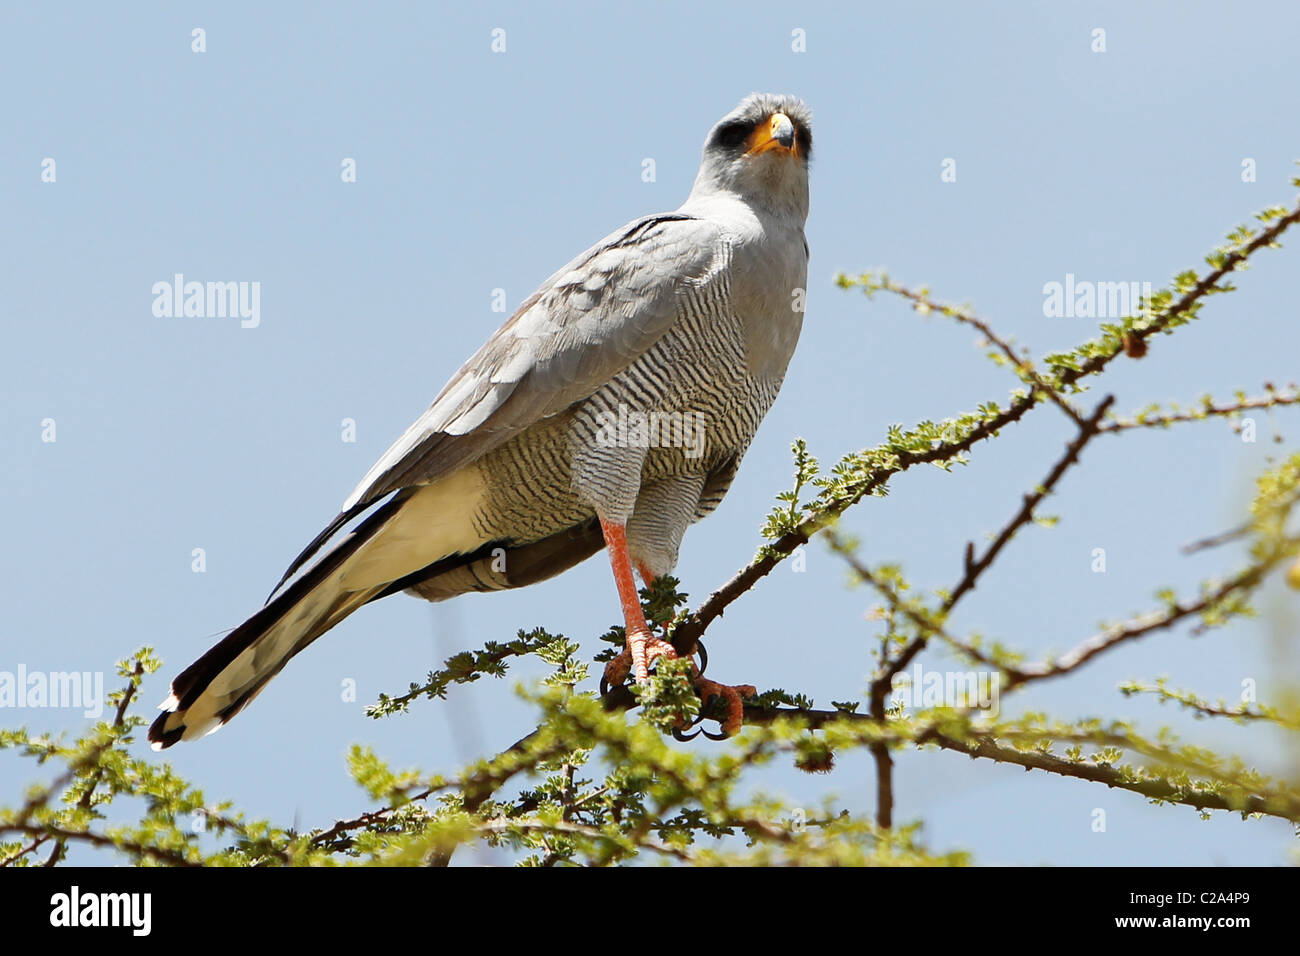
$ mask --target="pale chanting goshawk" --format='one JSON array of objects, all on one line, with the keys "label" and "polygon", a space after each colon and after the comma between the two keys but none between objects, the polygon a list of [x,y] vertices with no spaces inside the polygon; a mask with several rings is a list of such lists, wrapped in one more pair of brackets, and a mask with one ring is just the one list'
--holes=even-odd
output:
[{"label": "pale chanting goshawk", "polygon": [[[608,682],[647,681],[650,664],[673,648],[650,633],[639,600],[632,567],[648,582],[673,570],[685,529],[718,507],[764,415],[775,400],[800,333],[808,257],[804,228],[809,202],[808,167],[812,144],[808,109],[793,97],[753,93],[710,131],[692,190],[679,210],[638,219],[609,235],[548,278],[456,373],[427,410],[370,469],[339,513],[293,562],[265,605],[177,676],[148,735],[156,750],[215,731],[248,704],[294,655],[369,601],[403,590],[435,602],[468,592],[513,588],[544,580],[607,548],[625,619],[628,647],[605,668]],[[723,696],[726,734],[740,728],[744,687],[726,688],[700,677],[696,691]]]}]

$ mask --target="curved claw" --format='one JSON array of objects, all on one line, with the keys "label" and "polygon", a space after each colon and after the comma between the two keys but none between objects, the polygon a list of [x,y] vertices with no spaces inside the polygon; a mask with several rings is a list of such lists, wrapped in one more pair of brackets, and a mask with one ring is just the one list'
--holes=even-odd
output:
[{"label": "curved claw", "polygon": [[599,680],[599,696],[603,698],[609,693],[609,686],[604,675],[602,674]]},{"label": "curved claw", "polygon": [[701,703],[699,712],[701,716],[720,722],[722,733],[716,735],[708,731],[703,731],[709,739],[717,741],[725,740],[736,733],[743,724],[743,712],[744,700],[755,696],[757,690],[751,685],[724,686],[706,679],[697,682],[695,689]]},{"label": "curved claw", "polygon": [[721,733],[715,734],[702,727],[697,733],[697,734],[701,733],[709,739],[715,741],[722,741],[730,739],[726,733]]},{"label": "curved claw", "polygon": [[702,641],[696,641],[696,651],[700,659],[700,664],[696,676],[698,677],[703,675],[707,669],[708,663],[708,653]]},{"label": "curved claw", "polygon": [[674,738],[680,741],[688,741],[698,737],[701,732],[708,733],[702,729],[688,735],[683,732],[701,724],[705,718],[701,715],[697,715],[691,722],[684,727],[674,727],[672,733]]}]

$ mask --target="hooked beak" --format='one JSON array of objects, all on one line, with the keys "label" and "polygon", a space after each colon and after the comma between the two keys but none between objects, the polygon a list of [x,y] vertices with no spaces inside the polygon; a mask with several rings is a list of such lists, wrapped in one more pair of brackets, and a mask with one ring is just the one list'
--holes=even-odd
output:
[{"label": "hooked beak", "polygon": [[747,155],[753,155],[773,150],[778,150],[791,154],[796,153],[794,124],[784,113],[773,113],[767,125],[760,126],[751,137]]}]

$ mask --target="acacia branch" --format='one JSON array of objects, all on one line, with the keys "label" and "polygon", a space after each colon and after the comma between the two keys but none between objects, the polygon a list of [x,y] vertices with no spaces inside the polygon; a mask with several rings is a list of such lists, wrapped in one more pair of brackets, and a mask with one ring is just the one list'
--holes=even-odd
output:
[{"label": "acacia branch", "polygon": [[[88,766],[95,765],[94,771],[77,803],[78,809],[90,809],[94,791],[103,776],[104,768],[98,762],[100,757],[114,742],[115,736],[111,732],[70,765],[67,770],[48,785],[32,794],[11,821],[0,822],[0,832],[32,833],[38,835],[37,839],[17,853],[0,862],[0,866],[8,866],[37,849],[52,838],[56,840],[53,850],[42,866],[53,867],[66,856],[65,840],[59,837],[60,830],[53,826],[38,827],[27,824],[37,809],[47,804],[54,793],[70,785]],[[115,712],[112,728],[116,732],[123,729],[127,710],[139,686],[139,679],[144,673],[143,663],[137,660]],[[50,745],[48,755],[56,754],[59,748]]]},{"label": "acacia branch", "polygon": [[[935,620],[907,605],[890,585],[858,560],[833,532],[828,532],[832,547],[841,555],[857,577],[876,588],[894,611],[902,614],[919,629],[924,637],[938,637],[956,650],[974,661],[999,670],[1008,681],[1005,692],[1032,681],[1065,675],[1077,669],[1094,657],[1115,646],[1173,626],[1190,617],[1203,613],[1223,601],[1240,593],[1247,593],[1260,585],[1265,576],[1286,558],[1286,548],[1280,548],[1260,563],[1247,567],[1193,601],[1173,603],[1163,611],[1149,613],[1114,626],[1083,641],[1056,660],[1024,665],[1014,665],[1000,660],[949,633]],[[1248,713],[1223,712],[1222,716],[1265,717]]]},{"label": "acacia branch", "polygon": [[1175,603],[1163,612],[1154,612],[1131,620],[1119,626],[1099,633],[1082,642],[1058,659],[1031,665],[1001,667],[1011,680],[1007,689],[1036,680],[1059,676],[1069,673],[1099,654],[1120,644],[1172,626],[1182,620],[1205,611],[1237,592],[1247,592],[1257,587],[1265,575],[1281,558],[1246,568],[1197,600],[1183,604]]},{"label": "acacia branch", "polygon": [[970,756],[1021,766],[1027,770],[1036,769],[1062,776],[1077,778],[1136,793],[1151,799],[1189,806],[1201,810],[1211,809],[1264,814],[1300,823],[1300,801],[1279,795],[1273,799],[1283,802],[1281,807],[1277,806],[1267,798],[1253,794],[1243,801],[1232,801],[1214,792],[1181,787],[1162,779],[1129,780],[1108,765],[1077,762],[1036,750],[1024,751],[997,745],[992,738],[977,738],[973,744],[935,733],[927,739],[943,748]]},{"label": "acacia branch", "polygon": [[1120,689],[1125,695],[1144,694],[1155,696],[1160,703],[1172,701],[1189,710],[1199,717],[1223,718],[1239,722],[1255,722],[1270,723],[1290,731],[1300,731],[1300,715],[1288,715],[1280,713],[1274,708],[1268,707],[1253,709],[1245,703],[1232,707],[1223,706],[1221,698],[1219,704],[1211,704],[1188,692],[1169,690],[1162,679],[1154,686],[1138,684],[1134,682],[1121,685]]},{"label": "acacia branch", "polygon": [[1022,379],[1051,400],[1058,408],[1080,428],[1084,427],[1084,419],[1080,413],[1057,389],[1042,378],[1026,355],[1017,354],[1009,341],[996,333],[988,323],[972,313],[952,305],[934,302],[924,291],[915,291],[884,276],[877,287],[913,302],[917,310],[925,314],[931,311],[937,311],[959,322],[975,328],[1008,359]]},{"label": "acacia branch", "polygon": [[[137,660],[116,711],[112,726],[116,731],[123,728],[128,707],[138,688],[140,680],[144,673],[143,663]],[[76,805],[81,809],[90,809],[94,791],[102,779],[104,771],[103,765],[97,763],[99,755],[111,745],[112,737],[94,750],[90,759],[96,761],[96,768]],[[58,839],[52,852],[43,865],[52,868],[66,856],[66,840]]]},{"label": "acacia branch", "polygon": [[[765,547],[763,552],[718,589],[674,630],[671,639],[680,656],[694,654],[697,641],[730,604],[752,588],[782,560],[858,502],[887,483],[891,477],[915,465],[950,460],[1010,424],[1018,421],[1040,401],[1038,388],[1013,400],[1009,407],[974,427],[962,440],[938,443],[927,452],[899,452],[894,465],[872,469],[849,493],[824,505],[796,528]],[[1207,295],[1220,289],[1219,283],[1260,249],[1275,245],[1279,236],[1300,220],[1300,203],[1242,247],[1226,254],[1220,263],[1166,309],[1143,326],[1128,330],[1129,341],[1143,344],[1194,308]],[[1061,370],[1054,384],[1045,382],[1047,392],[1065,392],[1083,379],[1098,374],[1126,350],[1121,342],[1105,351],[1093,355],[1076,367]],[[1130,343],[1130,350],[1141,347]]]},{"label": "acacia branch", "polygon": [[1140,415],[1131,419],[1117,419],[1106,423],[1098,429],[1103,433],[1113,433],[1140,428],[1164,427],[1172,424],[1199,421],[1209,417],[1233,417],[1245,411],[1267,409],[1300,403],[1300,390],[1291,385],[1286,391],[1278,392],[1270,391],[1267,395],[1256,396],[1225,404],[1215,404],[1209,401],[1197,408],[1156,414]]},{"label": "acacia branch", "polygon": [[194,861],[180,852],[124,839],[117,839],[91,831],[72,830],[61,827],[20,822],[0,825],[0,830],[34,835],[41,835],[58,840],[61,845],[69,841],[83,842],[96,847],[123,850],[181,867],[201,867],[203,863]]},{"label": "acacia branch", "polygon": [[[1114,401],[1114,395],[1107,395],[1095,408],[1041,484],[1023,496],[1020,509],[1005,525],[981,556],[974,558],[973,545],[967,547],[962,577],[943,603],[939,615],[946,616],[966,593],[974,589],[979,579],[989,568],[1005,546],[1023,526],[1033,520],[1034,509],[1049,495],[1066,472],[1078,463],[1081,451],[1098,433],[1100,421]],[[873,706],[878,699],[882,703],[892,688],[892,681],[928,643],[929,633],[924,629],[909,642],[892,662],[886,662],[879,677],[873,681],[871,691]]]},{"label": "acacia branch", "polygon": [[[554,833],[565,834],[619,846],[619,839],[599,829],[563,820],[550,822],[513,818],[485,821],[474,827],[477,831],[485,833],[539,832],[543,834]],[[695,858],[680,848],[656,839],[643,835],[635,840],[636,847],[647,849],[676,859],[681,862],[694,864]]]},{"label": "acacia branch", "polygon": [[[1251,795],[1243,801],[1233,801],[1212,791],[1182,787],[1163,779],[1133,780],[1110,765],[1075,761],[1036,749],[1024,751],[998,744],[994,736],[977,734],[966,740],[948,736],[931,726],[915,735],[884,736],[882,743],[910,743],[919,746],[930,744],[969,756],[1099,783],[1154,799],[1201,809],[1257,813],[1300,823],[1300,799],[1288,794]],[[765,708],[746,705],[745,724],[768,724],[780,718],[794,718],[813,730],[835,723],[878,723],[873,716],[837,710],[782,708]],[[1117,746],[1139,750],[1139,744],[1129,738],[1116,735],[1084,735],[1077,738],[1084,743],[1112,743]],[[1141,748],[1156,759],[1177,760],[1177,755]],[[1048,734],[1044,736],[1062,739],[1061,735]]]}]

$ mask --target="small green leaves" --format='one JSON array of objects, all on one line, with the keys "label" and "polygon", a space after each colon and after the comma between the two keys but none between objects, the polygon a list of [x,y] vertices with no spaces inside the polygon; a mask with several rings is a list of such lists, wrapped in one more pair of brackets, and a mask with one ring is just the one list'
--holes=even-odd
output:
[{"label": "small green leaves", "polygon": [[[869,756],[887,788],[893,753],[937,749],[1127,791],[1150,801],[1300,822],[1300,792],[1293,781],[1269,778],[1239,760],[1181,740],[1168,726],[1144,734],[1135,721],[1093,717],[1066,719],[938,697],[904,700],[901,692],[924,654],[940,650],[959,662],[945,677],[996,677],[1006,702],[1023,687],[1061,679],[1113,648],[1180,626],[1199,633],[1253,614],[1251,599],[1275,573],[1300,588],[1300,535],[1295,526],[1300,490],[1300,453],[1276,460],[1259,476],[1248,522],[1217,540],[1237,542],[1249,558],[1233,575],[1204,581],[1194,594],[1160,589],[1153,611],[1104,626],[1060,652],[1027,663],[1025,652],[972,629],[960,634],[955,606],[1021,526],[1058,521],[1035,510],[1078,451],[1073,444],[1046,479],[1017,488],[1021,510],[978,554],[973,543],[949,542],[953,579],[913,586],[887,550],[859,562],[850,536],[825,535],[858,584],[874,588],[867,613],[858,660],[837,663],[841,699],[820,711],[807,694],[774,688],[745,703],[745,730],[727,741],[676,742],[668,734],[692,723],[701,711],[690,662],[659,660],[649,681],[599,698],[591,691],[588,659],[579,643],[538,628],[455,655],[401,695],[383,695],[367,712],[378,717],[448,697],[452,687],[504,676],[515,659],[533,658],[547,673],[518,692],[531,710],[530,732],[509,747],[446,775],[396,769],[366,745],[352,747],[346,765],[369,802],[356,816],[300,833],[247,817],[176,776],[166,763],[134,756],[141,680],[160,666],[149,647],[118,664],[120,687],[109,696],[113,718],[93,723],[74,740],[25,728],[0,729],[0,748],[30,759],[43,779],[20,792],[17,807],[0,810],[0,865],[57,864],[78,844],[142,865],[254,866],[446,863],[460,847],[481,842],[529,866],[609,865],[652,858],[682,864],[965,865],[968,854],[930,850],[919,841],[920,821],[873,821],[826,798],[804,807],[758,791],[755,782],[772,765],[826,774],[838,757]],[[1200,268],[1183,270],[1124,317],[1100,322],[1094,338],[1036,359],[965,306],[935,301],[928,289],[906,289],[881,271],[835,278],[840,288],[899,296],[919,315],[947,318],[978,330],[977,349],[1016,378],[1009,397],[934,421],[890,425],[879,441],[822,469],[802,438],[792,442],[793,480],[765,519],[758,564],[741,571],[739,593],[863,500],[884,498],[898,476],[923,463],[949,471],[1037,407],[1051,403],[1087,437],[1217,418],[1235,422],[1252,409],[1274,411],[1300,402],[1295,384],[1225,401],[1204,394],[1186,406],[1146,402],[1128,419],[1109,413],[1109,397],[1087,420],[1071,403],[1122,354],[1141,360],[1157,340],[1198,319],[1208,297],[1232,290],[1230,278],[1300,218],[1300,209],[1273,205],[1230,232]],[[1284,694],[1275,702],[1209,700],[1160,678],[1120,684],[1124,698],[1149,698],[1202,720],[1259,726],[1290,735],[1300,731],[1300,712]],[[641,590],[642,607],[655,634],[669,635],[686,620],[703,630],[676,578],[664,577]],[[625,628],[615,625],[603,639],[622,647]]]},{"label": "small green leaves", "polygon": [[804,502],[801,497],[805,486],[818,484],[825,486],[828,482],[818,478],[818,460],[809,454],[804,439],[798,438],[792,443],[791,450],[794,457],[794,484],[792,490],[779,493],[776,498],[783,505],[769,514],[761,530],[763,537],[769,540],[775,540],[787,534],[797,531],[806,514],[814,510],[813,504]]},{"label": "small green leaves", "polygon": [[451,685],[472,683],[484,676],[503,677],[508,668],[508,660],[540,651],[564,639],[552,635],[543,628],[536,628],[528,633],[520,629],[515,640],[505,643],[487,642],[482,650],[461,652],[447,659],[442,670],[428,673],[424,685],[410,684],[407,693],[396,696],[381,694],[377,703],[366,708],[367,716],[378,718],[406,711],[411,702],[422,696],[428,699],[444,699]]}]

